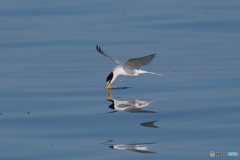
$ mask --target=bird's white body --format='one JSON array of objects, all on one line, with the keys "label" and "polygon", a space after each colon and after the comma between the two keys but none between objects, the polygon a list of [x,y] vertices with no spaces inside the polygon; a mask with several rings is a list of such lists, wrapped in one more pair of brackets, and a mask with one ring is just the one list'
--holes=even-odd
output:
[{"label": "bird's white body", "polygon": [[125,76],[132,76],[130,77],[136,76],[147,73],[152,74],[164,76],[161,74],[159,74],[151,72],[141,70],[140,67],[144,65],[148,65],[155,56],[157,54],[154,54],[143,57],[138,58],[130,59],[124,64],[117,60],[105,54],[97,44],[96,48],[98,52],[107,57],[111,59],[116,65],[113,70],[109,75],[107,78],[107,89],[109,88],[111,83],[116,79],[118,75]]},{"label": "bird's white body", "polygon": [[123,65],[116,65],[113,70],[114,75],[117,75],[113,77],[112,81],[116,80],[115,79],[118,75],[123,76],[129,76],[131,77],[136,76],[147,73],[149,72],[145,71],[144,71],[140,69],[137,69],[133,70],[133,73],[129,73],[127,72],[123,69]]},{"label": "bird's white body", "polygon": [[136,76],[147,73],[149,72],[145,71],[139,69],[137,70],[138,69],[133,70],[133,73],[131,74],[126,72],[123,68],[123,66],[116,66],[113,70],[113,72],[119,75],[124,76],[132,76],[130,77],[135,76]]}]

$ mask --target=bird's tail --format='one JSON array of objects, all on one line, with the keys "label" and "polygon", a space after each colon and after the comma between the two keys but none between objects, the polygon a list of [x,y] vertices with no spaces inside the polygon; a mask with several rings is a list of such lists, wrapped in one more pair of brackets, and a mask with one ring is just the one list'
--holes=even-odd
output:
[{"label": "bird's tail", "polygon": [[165,76],[162,74],[160,74],[152,72],[147,72],[147,73],[156,75]]}]

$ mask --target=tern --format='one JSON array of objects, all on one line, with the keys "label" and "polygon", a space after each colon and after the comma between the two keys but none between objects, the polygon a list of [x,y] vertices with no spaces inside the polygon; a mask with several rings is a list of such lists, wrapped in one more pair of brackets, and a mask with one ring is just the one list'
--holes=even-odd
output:
[{"label": "tern", "polygon": [[106,80],[107,84],[107,87],[105,88],[109,89],[110,86],[119,75],[124,76],[131,76],[131,77],[140,75],[148,73],[151,74],[164,76],[161,74],[159,74],[152,72],[145,71],[140,69],[141,66],[145,66],[149,64],[155,56],[156,54],[157,53],[146,56],[143,57],[130,59],[124,64],[117,60],[111,57],[104,53],[104,52],[97,44],[96,49],[97,51],[103,55],[111,59],[115,64],[116,65],[113,70],[108,76]]}]

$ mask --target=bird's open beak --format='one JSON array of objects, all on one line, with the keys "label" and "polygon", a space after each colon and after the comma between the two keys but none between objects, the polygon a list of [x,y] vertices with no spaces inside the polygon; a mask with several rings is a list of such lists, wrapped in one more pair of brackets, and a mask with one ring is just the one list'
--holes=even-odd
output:
[{"label": "bird's open beak", "polygon": [[107,88],[108,90],[111,84],[112,83],[107,84],[106,90]]}]

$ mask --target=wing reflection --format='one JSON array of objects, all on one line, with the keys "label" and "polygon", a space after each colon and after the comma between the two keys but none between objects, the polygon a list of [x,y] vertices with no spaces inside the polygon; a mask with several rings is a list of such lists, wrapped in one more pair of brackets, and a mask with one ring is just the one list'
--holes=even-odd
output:
[{"label": "wing reflection", "polygon": [[144,122],[139,125],[146,127],[159,128],[153,124],[157,121],[150,121],[148,122]]},{"label": "wing reflection", "polygon": [[107,100],[112,102],[112,104],[108,106],[110,107],[108,108],[114,109],[116,111],[124,111],[134,113],[155,113],[157,112],[147,110],[143,110],[142,108],[147,106],[152,102],[155,100],[147,100],[137,99],[125,100],[121,100],[111,99],[111,93],[108,89],[107,91],[108,93]]},{"label": "wing reflection", "polygon": [[117,145],[113,145],[109,146],[110,148],[122,150],[127,150],[136,152],[141,153],[157,153],[149,150],[150,146],[150,145],[155,144],[156,144],[155,142],[151,142],[149,143],[142,143],[130,144],[122,145],[124,144]]}]

